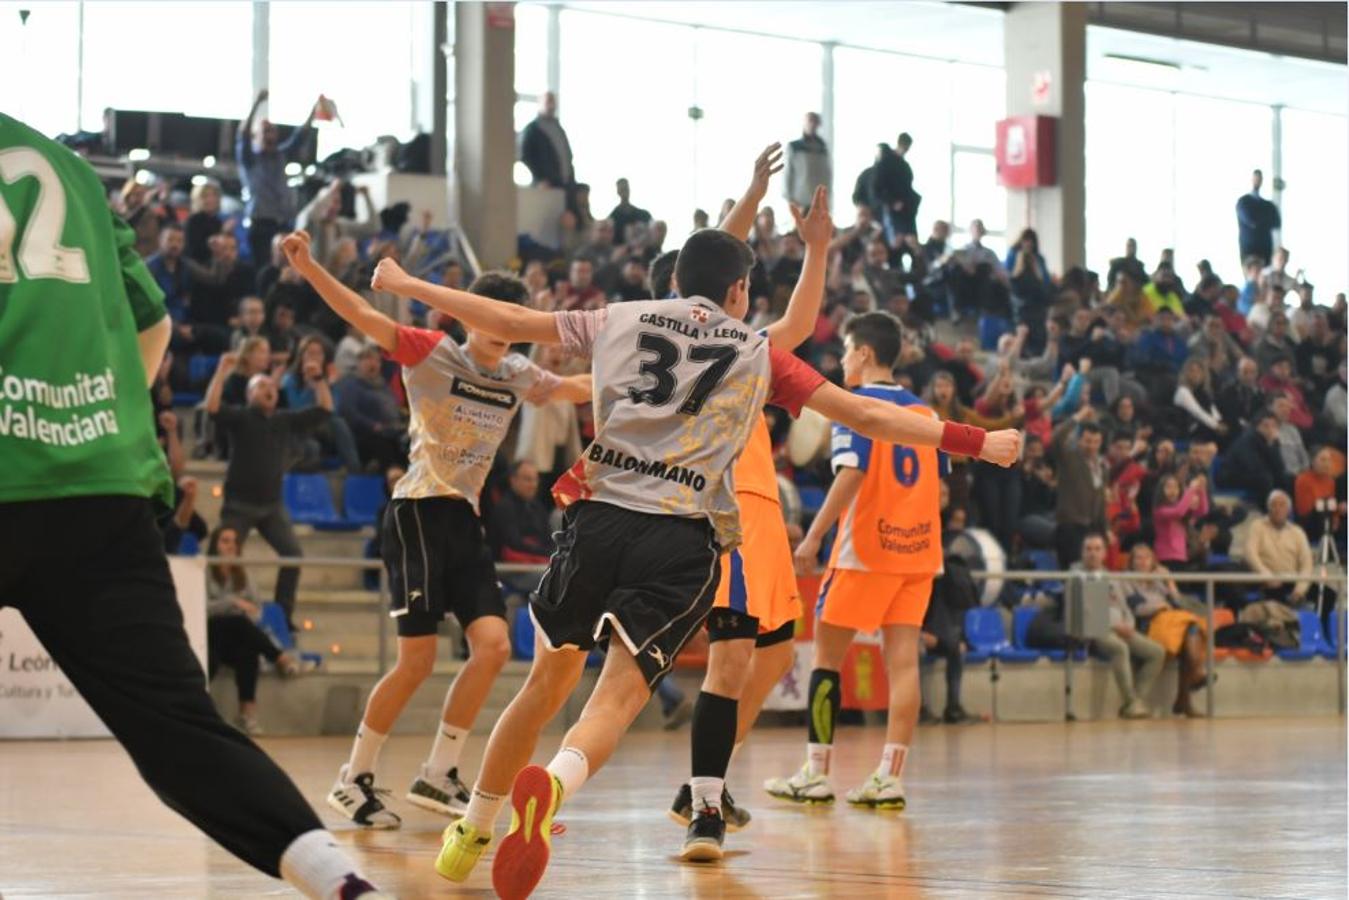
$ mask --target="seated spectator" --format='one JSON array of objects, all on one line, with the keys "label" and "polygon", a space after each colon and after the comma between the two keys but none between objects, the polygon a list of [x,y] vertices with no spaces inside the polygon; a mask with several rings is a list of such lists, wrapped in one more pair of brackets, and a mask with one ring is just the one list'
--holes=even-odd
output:
[{"label": "seated spectator", "polygon": [[[257,717],[256,689],[259,671],[259,657],[265,657],[285,678],[299,674],[299,665],[291,655],[281,650],[257,624],[261,616],[262,603],[244,567],[237,564],[214,563],[209,566],[207,582],[207,626],[209,679],[213,679],[222,665],[230,667],[234,672],[239,707],[236,723],[240,730],[253,737],[262,733]],[[234,528],[222,526],[211,534],[208,546],[209,556],[235,558],[240,557],[242,540]]]},{"label": "seated spectator", "polygon": [[[1269,493],[1267,504],[1267,515],[1258,517],[1251,522],[1247,534],[1244,560],[1251,569],[1261,574],[1293,574],[1311,577],[1313,573],[1313,556],[1306,533],[1300,526],[1290,520],[1292,502],[1288,494],[1280,489]],[[1262,586],[1264,597],[1296,605],[1305,598],[1312,584],[1305,578],[1294,583],[1270,580]]]},{"label": "seated spectator", "polygon": [[1263,369],[1268,369],[1279,359],[1296,357],[1297,346],[1289,334],[1289,319],[1283,311],[1271,313],[1266,331],[1255,344],[1253,351],[1257,361]]},{"label": "seated spectator", "polygon": [[964,655],[967,649],[963,636],[963,624],[966,612],[978,604],[978,592],[967,562],[959,556],[947,555],[943,571],[933,582],[931,597],[922,625],[921,641],[925,650],[930,655],[940,656],[945,662],[946,700],[942,718],[938,720],[929,712],[929,721],[944,721],[948,724],[961,724],[976,721],[963,707],[961,700]]},{"label": "seated spectator", "polygon": [[1202,328],[1196,331],[1188,341],[1191,357],[1203,360],[1213,384],[1220,384],[1233,372],[1237,363],[1244,355],[1240,346],[1228,332],[1219,316],[1210,314],[1204,320]]},{"label": "seated spectator", "polygon": [[1230,442],[1243,430],[1249,428],[1255,417],[1265,407],[1265,395],[1259,384],[1259,370],[1256,361],[1249,357],[1242,357],[1236,367],[1236,379],[1219,391],[1217,398],[1217,405],[1223,419],[1232,429],[1228,436]]},{"label": "seated spectator", "polygon": [[[255,526],[280,557],[302,557],[302,549],[294,534],[281,492],[286,460],[292,445],[328,420],[333,409],[330,389],[321,374],[312,381],[318,405],[301,411],[278,411],[279,391],[275,381],[265,374],[254,375],[249,381],[246,407],[222,405],[222,393],[227,374],[238,362],[232,354],[223,354],[205,397],[205,409],[229,437],[231,452],[225,479],[221,522],[235,530],[242,542]],[[275,600],[283,609],[293,632],[295,599],[300,575],[298,568],[283,567],[278,571]]]},{"label": "seated spectator", "polygon": [[1113,287],[1107,295],[1105,303],[1121,310],[1126,322],[1135,328],[1140,328],[1149,323],[1155,311],[1150,300],[1143,292],[1142,285],[1146,279],[1136,280],[1130,273],[1121,271]]},{"label": "seated spectator", "polygon": [[1323,412],[1330,423],[1343,434],[1349,421],[1349,393],[1346,389],[1347,373],[1346,361],[1342,360],[1338,366],[1338,377],[1334,384],[1327,390],[1323,407]]},{"label": "seated spectator", "polygon": [[1141,286],[1149,280],[1144,264],[1137,256],[1137,244],[1135,239],[1131,237],[1126,240],[1124,256],[1111,259],[1107,274],[1107,290],[1113,290],[1117,284],[1118,278],[1122,275],[1128,276],[1136,286]]},{"label": "seated spectator", "polygon": [[1211,391],[1208,369],[1200,358],[1192,357],[1184,364],[1179,383],[1173,397],[1174,405],[1185,413],[1184,427],[1181,435],[1191,440],[1218,441],[1225,439],[1230,431],[1229,427],[1223,420]]},{"label": "seated spectator", "polygon": [[1141,290],[1154,311],[1170,310],[1177,318],[1184,319],[1185,309],[1182,300],[1183,289],[1179,286],[1173,267],[1163,262],[1154,272],[1151,281]]},{"label": "seated spectator", "polygon": [[524,563],[546,563],[553,550],[552,532],[549,523],[549,508],[539,501],[538,491],[540,482],[539,470],[529,461],[521,460],[510,465],[509,488],[492,508],[489,525],[489,537],[498,561]]},{"label": "seated spectator", "polygon": [[206,181],[193,186],[190,196],[190,213],[185,224],[185,256],[202,265],[210,265],[213,255],[209,240],[223,230],[225,224],[220,214],[221,194],[219,185],[213,181]]},{"label": "seated spectator", "polygon": [[[1110,635],[1090,641],[1091,649],[1108,660],[1123,702],[1119,715],[1126,719],[1150,718],[1153,712],[1145,700],[1165,665],[1166,651],[1158,642],[1138,632],[1135,617],[1128,603],[1122,582],[1110,581],[1109,595]],[[1084,537],[1081,549],[1081,562],[1073,564],[1072,571],[1083,572],[1088,578],[1104,578],[1108,573],[1105,563],[1107,549],[1105,537],[1097,531]],[[1140,668],[1136,678],[1134,671],[1135,661]]]},{"label": "seated spectator", "polygon": [[1236,309],[1243,317],[1249,315],[1260,293],[1260,278],[1263,265],[1262,260],[1256,256],[1247,256],[1243,261],[1243,271],[1245,280],[1237,301]]},{"label": "seated spectator", "polygon": [[360,456],[369,465],[377,465],[379,471],[408,464],[402,442],[406,427],[401,410],[381,371],[381,353],[377,347],[368,346],[358,355],[356,371],[338,381],[335,386],[337,412],[346,421],[355,437]]},{"label": "seated spectator", "polygon": [[266,321],[266,310],[263,301],[254,295],[242,299],[238,304],[237,326],[232,333],[230,341],[230,349],[235,352],[239,352],[243,344],[251,338],[262,337]]},{"label": "seated spectator", "polygon": [[1198,521],[1209,512],[1206,478],[1203,474],[1194,476],[1182,492],[1181,483],[1177,475],[1167,474],[1160,479],[1154,500],[1152,514],[1155,546],[1157,559],[1172,570],[1187,571],[1195,567],[1191,564],[1189,548],[1192,532],[1196,530]]},{"label": "seated spectator", "polygon": [[1295,290],[1297,286],[1297,279],[1287,272],[1287,267],[1290,257],[1290,251],[1281,246],[1275,250],[1272,263],[1261,272],[1262,283],[1279,288],[1283,292]]},{"label": "seated spectator", "polygon": [[1317,449],[1313,457],[1311,468],[1299,474],[1295,480],[1294,491],[1296,515],[1310,541],[1318,541],[1329,530],[1342,545],[1346,506],[1343,489],[1336,482],[1344,476],[1344,456],[1334,449],[1326,446]]},{"label": "seated spectator", "polygon": [[256,280],[253,269],[238,259],[238,242],[232,233],[220,233],[209,239],[213,260],[205,266],[188,259],[188,266],[193,282],[192,300],[189,310],[189,320],[195,340],[204,348],[207,341],[214,335],[219,347],[227,346],[230,328],[234,327],[239,301],[253,292]]},{"label": "seated spectator", "polygon": [[570,265],[570,280],[564,289],[558,310],[590,310],[602,308],[606,303],[604,291],[595,285],[593,278],[593,266],[587,259],[578,258]]},{"label": "seated spectator", "polygon": [[[1103,434],[1093,420],[1094,412],[1090,406],[1085,406],[1072,417],[1055,428],[1050,450],[1057,475],[1057,492],[1055,541],[1060,563],[1065,568],[1077,560],[1087,533],[1103,533],[1105,526],[1105,491],[1107,474],[1105,462],[1101,455]],[[1106,547],[1102,538],[1102,562]]]},{"label": "seated spectator", "polygon": [[1300,431],[1292,422],[1293,406],[1291,399],[1285,393],[1273,396],[1270,407],[1279,421],[1278,444],[1284,470],[1289,476],[1294,478],[1310,467],[1311,461]]},{"label": "seated spectator", "polygon": [[175,324],[181,323],[186,319],[191,290],[191,280],[182,258],[184,247],[184,236],[182,228],[171,221],[162,228],[159,237],[158,251],[146,261],[147,268],[165,295],[165,307]]},{"label": "seated spectator", "polygon": [[1254,336],[1262,335],[1269,327],[1270,321],[1275,314],[1286,312],[1285,293],[1283,289],[1272,284],[1267,285],[1247,316],[1247,325]]},{"label": "seated spectator", "polygon": [[647,265],[640,258],[630,258],[624,263],[620,282],[617,289],[612,296],[612,301],[623,302],[652,299],[648,281]]},{"label": "seated spectator", "polygon": [[1152,436],[1152,426],[1138,413],[1138,406],[1133,397],[1127,394],[1121,394],[1099,422],[1104,432],[1112,434],[1123,432],[1140,439],[1146,440]]},{"label": "seated spectator", "polygon": [[1130,432],[1120,431],[1111,434],[1106,453],[1108,472],[1106,511],[1109,563],[1117,562],[1122,554],[1122,545],[1127,545],[1132,537],[1140,532],[1143,524],[1137,500],[1143,482],[1148,473],[1138,460],[1147,453],[1147,442],[1136,439]]},{"label": "seated spectator", "polygon": [[334,364],[336,371],[336,376],[339,380],[355,372],[360,354],[368,345],[363,336],[357,329],[349,326],[345,334],[337,344],[334,355]]},{"label": "seated spectator", "polygon": [[1015,245],[1009,249],[1003,264],[1009,275],[1016,324],[1029,326],[1030,332],[1027,344],[1032,353],[1042,352],[1045,344],[1045,324],[1047,311],[1053,295],[1054,288],[1047,264],[1039,250],[1038,237],[1034,230],[1027,228],[1022,231]]},{"label": "seated spectator", "polygon": [[[987,429],[1015,427],[1022,417],[1014,412],[997,418],[985,417],[962,403],[956,393],[956,378],[948,371],[937,371],[928,385],[926,396],[928,404],[942,420],[973,425]],[[951,472],[947,479],[951,489],[951,504],[953,508],[969,509],[969,471],[971,460],[967,457],[951,457]],[[826,354],[821,359],[819,369],[828,378],[837,366],[837,374],[841,381],[842,367],[836,354]]]},{"label": "seated spectator", "polygon": [[1144,330],[1133,347],[1131,357],[1138,381],[1147,387],[1149,397],[1156,406],[1160,407],[1172,399],[1177,382],[1177,376],[1188,355],[1188,348],[1185,341],[1177,331],[1177,318],[1169,308],[1158,309],[1154,317],[1154,326]]},{"label": "seated spectator", "polygon": [[1251,427],[1236,440],[1224,455],[1217,475],[1220,486],[1229,489],[1242,490],[1255,497],[1267,497],[1272,490],[1292,489],[1292,477],[1286,473],[1279,445],[1279,420],[1272,411],[1263,411],[1256,416]]},{"label": "seated spectator", "polygon": [[1314,394],[1320,395],[1334,386],[1337,380],[1337,368],[1343,356],[1344,332],[1337,334],[1331,330],[1328,315],[1322,310],[1317,310],[1309,317],[1309,334],[1298,345],[1295,352],[1298,375],[1311,386]]},{"label": "seated spectator", "polygon": [[1201,617],[1204,607],[1181,594],[1174,581],[1168,578],[1169,570],[1158,563],[1151,547],[1141,542],[1134,545],[1130,554],[1129,572],[1156,574],[1156,580],[1120,582],[1116,589],[1124,595],[1135,616],[1148,620],[1147,637],[1162,646],[1168,655],[1178,657],[1180,665],[1177,694],[1172,713],[1193,718],[1201,716],[1192,706],[1191,693],[1209,683],[1206,668],[1206,618]]},{"label": "seated spectator", "polygon": [[1017,525],[1017,532],[1024,546],[1047,548],[1054,546],[1056,497],[1056,480],[1054,471],[1047,458],[1044,442],[1032,435],[1027,435],[1024,448],[1023,459],[1019,469],[1021,488]]},{"label": "seated spectator", "polygon": [[289,364],[298,348],[302,333],[296,325],[296,309],[288,302],[280,301],[272,304],[263,333],[269,343],[275,363],[282,365]]},{"label": "seated spectator", "polygon": [[1258,384],[1267,396],[1284,395],[1291,401],[1289,420],[1299,430],[1310,430],[1314,424],[1314,418],[1301,387],[1294,381],[1292,358],[1285,356],[1274,360]]},{"label": "seated spectator", "polygon": [[228,405],[241,406],[246,404],[251,379],[255,376],[269,374],[271,367],[271,352],[267,339],[258,335],[242,340],[233,353],[236,361],[224,385],[222,393],[222,402]]},{"label": "seated spectator", "polygon": [[[333,383],[337,380],[332,345],[322,335],[312,334],[301,339],[298,349],[288,369],[282,377],[280,385],[284,408],[296,411],[313,408],[318,405],[316,392],[312,385],[317,375],[324,374],[326,382]],[[305,459],[315,461],[324,454],[337,455],[348,473],[357,473],[363,470],[354,435],[345,419],[338,415],[330,415],[325,425],[315,430],[307,441]]]}]

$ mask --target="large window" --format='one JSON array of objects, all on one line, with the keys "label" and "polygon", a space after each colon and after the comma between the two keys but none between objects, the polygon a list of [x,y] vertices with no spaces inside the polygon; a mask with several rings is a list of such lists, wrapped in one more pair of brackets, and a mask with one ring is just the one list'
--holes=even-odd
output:
[{"label": "large window", "polygon": [[[273,2],[268,5],[270,20],[269,86],[271,97],[266,113],[278,122],[299,123],[305,119],[321,93],[334,101],[344,124],[326,124],[320,129],[318,150],[321,157],[343,147],[363,147],[385,134],[406,141],[413,133],[413,84],[418,43],[427,37],[414,31],[413,3],[388,0],[381,2],[346,2],[319,6],[305,2]],[[241,117],[247,110],[248,98],[240,98],[244,108],[233,114]]]},{"label": "large window", "polygon": [[1286,109],[1282,113],[1282,171],[1286,186],[1282,196],[1282,241],[1290,250],[1290,269],[1305,270],[1306,279],[1317,287],[1317,302],[1329,305],[1335,294],[1349,288],[1349,258],[1345,255],[1349,242],[1349,212],[1345,202],[1349,192],[1349,174],[1346,162],[1349,158],[1344,117]]},{"label": "large window", "polygon": [[154,2],[84,3],[82,124],[85,129],[99,130],[101,126],[104,107],[171,112],[204,117],[241,118],[247,111],[251,81],[252,8],[250,2],[196,2],[189,4]]},{"label": "large window", "polygon": [[[0,108],[48,136],[79,130],[78,94],[79,52],[78,32],[79,9],[76,3],[0,2],[0,92]],[[20,19],[22,10],[26,15],[26,22]]]}]

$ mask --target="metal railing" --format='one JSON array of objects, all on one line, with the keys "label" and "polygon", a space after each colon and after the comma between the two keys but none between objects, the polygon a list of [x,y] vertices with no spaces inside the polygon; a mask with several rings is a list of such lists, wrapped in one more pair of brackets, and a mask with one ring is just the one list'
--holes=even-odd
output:
[{"label": "metal railing", "polygon": [[[1067,583],[1095,578],[1124,582],[1172,581],[1178,584],[1204,584],[1206,619],[1206,669],[1210,674],[1205,689],[1206,714],[1212,717],[1215,705],[1213,669],[1216,653],[1214,620],[1216,586],[1220,584],[1255,585],[1277,582],[1294,583],[1304,581],[1323,587],[1335,585],[1339,587],[1335,613],[1339,625],[1336,653],[1339,712],[1346,712],[1346,671],[1349,664],[1349,606],[1344,595],[1349,576],[1342,570],[1330,571],[1318,566],[1322,571],[1311,573],[1174,572],[1162,577],[1154,573],[1116,572],[1088,573],[1080,570],[1058,571],[1021,570],[970,572],[976,581],[1010,581],[1032,583],[1055,581]],[[388,669],[387,637],[389,617],[386,613],[390,596],[387,571],[380,559],[315,557],[279,558],[253,557],[202,557],[206,563],[237,564],[248,567],[344,568],[379,572],[378,602],[374,604],[378,635],[378,671],[382,676]],[[497,563],[496,570],[500,575],[541,575],[546,567],[538,564]],[[1070,713],[1072,709],[1073,652],[1065,655],[1065,689]]]}]

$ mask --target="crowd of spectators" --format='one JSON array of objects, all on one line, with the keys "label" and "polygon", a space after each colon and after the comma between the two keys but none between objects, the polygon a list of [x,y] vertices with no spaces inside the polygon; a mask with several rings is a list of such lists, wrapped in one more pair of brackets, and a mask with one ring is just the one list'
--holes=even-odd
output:
[{"label": "crowd of spectators", "polygon": [[[1020,427],[1027,433],[1025,460],[1010,471],[958,458],[946,478],[948,527],[985,529],[1011,562],[1048,549],[1065,568],[1079,562],[1088,536],[1100,535],[1106,569],[1128,568],[1135,547],[1153,547],[1159,579],[1174,571],[1238,569],[1310,571],[1321,535],[1345,541],[1346,304],[1343,292],[1326,302],[1267,233],[1279,226],[1277,207],[1258,196],[1260,173],[1237,205],[1242,253],[1225,279],[1222,264],[1200,263],[1189,288],[1165,247],[1149,265],[1133,239],[1098,271],[1080,265],[1053,273],[1031,228],[1011,236],[1000,255],[980,219],[971,221],[958,242],[948,221],[934,220],[925,238],[918,233],[919,180],[905,157],[914,139],[901,133],[854,182],[855,217],[839,228],[832,245],[826,293],[814,334],[798,352],[834,382],[841,382],[842,333],[849,316],[888,309],[907,326],[896,379],[920,395],[944,418],[991,428]],[[292,225],[308,228],[329,271],[397,319],[455,332],[456,326],[412,303],[370,293],[369,275],[380,259],[390,255],[451,287],[469,280],[461,262],[436,253],[444,240],[405,204],[378,211],[368,193],[336,178],[301,205],[284,175],[284,161],[310,138],[305,127],[280,144],[274,126],[257,116],[263,93],[239,132],[238,159],[247,189],[243,220],[225,218],[218,185],[198,184],[182,209],[132,180],[110,200],[133,225],[174,319],[173,357],[156,388],[157,404],[167,415],[174,392],[206,392],[196,450],[230,458],[224,500],[240,543],[255,526],[279,552],[299,554],[278,494],[282,473],[296,467],[386,472],[406,463],[406,411],[396,368],[347,330],[278,253],[277,237]],[[576,183],[571,149],[549,97],[525,133],[521,148],[536,184],[568,191],[557,248],[522,235],[515,266],[539,309],[589,309],[668,293],[673,256],[687,228],[655,219],[641,204],[641,185],[616,177],[617,205],[601,218],[592,215],[588,185]],[[539,560],[551,552],[547,487],[593,432],[589,408],[560,404],[524,412],[483,498],[493,544],[502,560]],[[801,268],[803,245],[765,206],[754,222],[751,324],[758,329],[782,314]],[[836,179],[818,114],[786,148],[785,195],[799,202],[816,179]],[[793,467],[785,450],[792,423],[776,416],[774,434],[783,475],[809,493],[828,488],[829,471],[819,458]],[[570,375],[586,364],[537,346],[529,351],[544,368]],[[1270,583],[1267,597],[1297,601],[1308,586]],[[277,598],[291,613],[296,574],[282,573]],[[732,205],[727,199],[717,217],[694,209],[691,226],[715,225]],[[222,363],[214,379],[192,359],[218,356]],[[169,444],[188,423],[161,419]]]}]

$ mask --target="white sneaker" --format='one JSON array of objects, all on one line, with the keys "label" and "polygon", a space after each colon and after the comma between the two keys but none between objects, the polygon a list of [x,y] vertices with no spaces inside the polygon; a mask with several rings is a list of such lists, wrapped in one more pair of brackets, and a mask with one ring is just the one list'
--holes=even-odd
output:
[{"label": "white sneaker", "polygon": [[362,773],[348,780],[348,768],[345,764],[341,769],[337,780],[327,797],[328,805],[358,826],[371,829],[398,829],[402,823],[400,817],[387,808],[381,798],[389,796],[389,791],[375,788],[373,773]]},{"label": "white sneaker", "polygon": [[803,766],[798,772],[787,778],[774,778],[764,781],[764,788],[771,796],[803,804],[833,804],[835,796],[826,774],[809,775],[808,766]]},{"label": "white sneaker", "polygon": [[423,809],[456,818],[460,818],[466,815],[468,804],[471,798],[468,788],[458,777],[456,766],[440,777],[429,774],[424,765],[420,774],[412,783],[405,797],[408,802]]},{"label": "white sneaker", "polygon": [[869,808],[901,811],[906,808],[906,799],[902,782],[898,777],[873,773],[862,786],[845,794],[848,804]]}]

